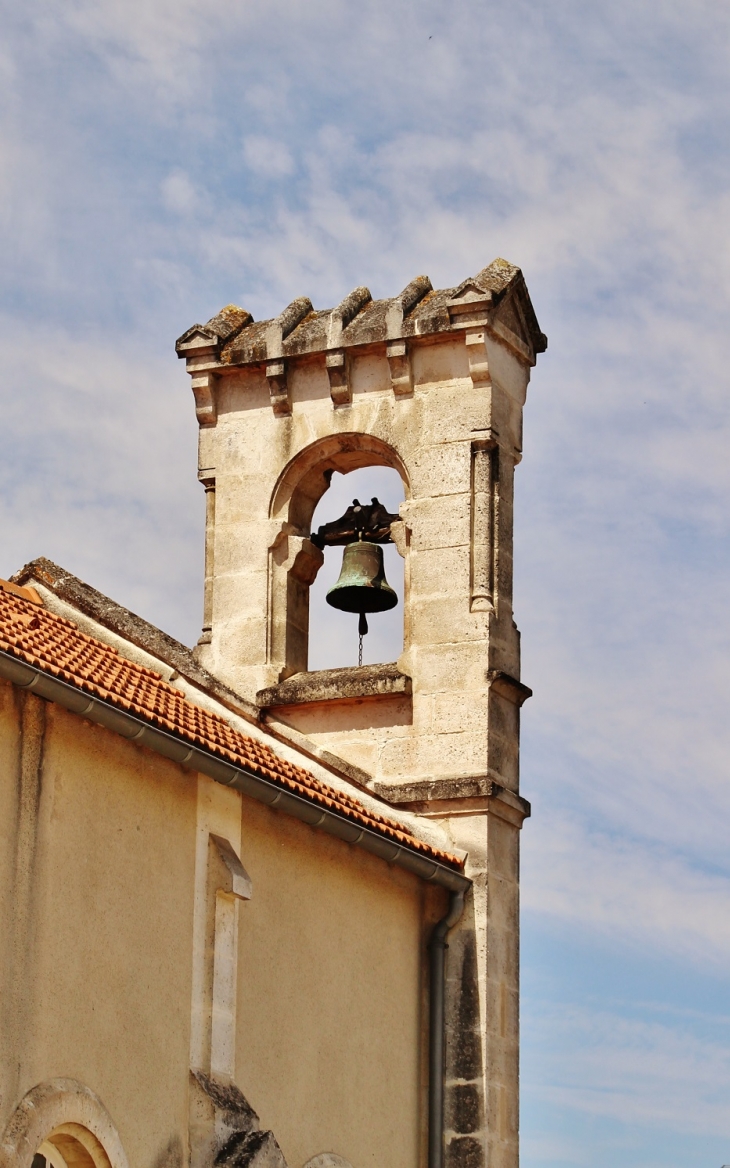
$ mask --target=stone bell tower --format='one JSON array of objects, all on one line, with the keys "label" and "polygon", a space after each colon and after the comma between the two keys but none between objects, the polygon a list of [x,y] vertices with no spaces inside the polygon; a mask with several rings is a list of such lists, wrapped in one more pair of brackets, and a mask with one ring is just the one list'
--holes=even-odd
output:
[{"label": "stone bell tower", "polygon": [[[518,831],[530,807],[519,795],[519,708],[530,692],[520,681],[519,636],[512,615],[513,471],[521,456],[522,412],[532,365],[546,347],[520,270],[500,259],[454,288],[434,291],[428,277],[417,277],[394,299],[374,301],[366,287],[356,288],[333,310],[317,311],[306,297],[293,301],[276,319],[260,322],[233,305],[178,340],[176,352],[188,362],[200,428],[199,475],[207,497],[205,621],[197,652],[206,668],[260,708],[262,718],[357,767],[360,780],[389,802],[445,822],[456,846],[468,850],[473,896],[461,924],[450,937],[451,1014],[447,1023],[446,1161],[450,1168],[516,1168],[518,1156]],[[324,557],[310,537],[313,512],[336,470],[344,473],[370,465],[394,467],[402,477],[406,499],[390,531],[405,564],[404,648],[398,662],[308,673],[308,593]]]}]

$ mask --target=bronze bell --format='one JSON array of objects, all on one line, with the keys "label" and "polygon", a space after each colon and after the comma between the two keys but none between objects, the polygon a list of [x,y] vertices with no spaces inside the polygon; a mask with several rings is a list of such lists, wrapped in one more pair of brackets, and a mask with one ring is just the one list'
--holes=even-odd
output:
[{"label": "bronze bell", "polygon": [[396,606],[398,597],[385,578],[382,546],[368,541],[361,540],[345,545],[342,567],[337,583],[327,592],[326,599],[331,606],[343,611],[361,614],[360,635],[367,633],[366,613],[384,612]]},{"label": "bronze bell", "polygon": [[392,542],[391,527],[399,516],[391,513],[374,497],[369,505],[363,505],[356,498],[341,518],[323,525],[309,537],[320,550],[327,546],[344,545],[343,563],[338,581],[327,593],[326,600],[331,606],[343,611],[359,614],[358,632],[360,637],[359,664],[362,664],[362,638],[368,631],[366,613],[387,611],[397,605],[397,595],[385,579],[382,544]]}]

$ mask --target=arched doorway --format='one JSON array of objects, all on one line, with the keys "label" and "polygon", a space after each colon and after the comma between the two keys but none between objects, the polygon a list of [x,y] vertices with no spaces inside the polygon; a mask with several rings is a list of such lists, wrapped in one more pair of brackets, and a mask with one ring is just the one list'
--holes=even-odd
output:
[{"label": "arched doorway", "polygon": [[99,1164],[106,1166],[108,1159],[99,1145],[96,1150],[96,1157],[90,1148],[85,1146],[91,1133],[84,1133],[82,1128],[74,1135],[71,1125],[66,1125],[68,1130],[60,1130],[50,1134],[48,1139],[44,1140],[33,1157],[32,1168],[82,1168],[95,1168]]},{"label": "arched doorway", "polygon": [[79,1124],[64,1124],[48,1134],[34,1154],[31,1163],[31,1168],[112,1168],[112,1163],[103,1145],[89,1129]]}]

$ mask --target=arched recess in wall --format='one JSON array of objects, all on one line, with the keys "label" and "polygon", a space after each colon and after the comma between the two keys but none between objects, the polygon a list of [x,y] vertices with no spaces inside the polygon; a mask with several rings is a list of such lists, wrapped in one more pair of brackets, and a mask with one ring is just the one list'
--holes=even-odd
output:
[{"label": "arched recess in wall", "polygon": [[73,1080],[55,1079],[36,1086],[25,1096],[8,1121],[0,1143],[0,1168],[32,1168],[35,1156],[42,1156],[45,1160],[74,1168],[129,1168],[118,1133],[108,1113],[99,1099],[89,1088]]},{"label": "arched recess in wall", "polygon": [[[409,473],[396,451],[374,435],[348,432],[318,440],[297,454],[282,472],[272,495],[270,510],[272,534],[269,557],[268,654],[270,664],[276,666],[280,680],[308,668],[309,612],[309,590],[323,562],[324,556],[309,540],[315,508],[326,491],[335,472],[345,475],[367,467],[389,467],[397,472],[402,482],[405,498],[410,497]],[[404,608],[407,612],[407,563]]]}]

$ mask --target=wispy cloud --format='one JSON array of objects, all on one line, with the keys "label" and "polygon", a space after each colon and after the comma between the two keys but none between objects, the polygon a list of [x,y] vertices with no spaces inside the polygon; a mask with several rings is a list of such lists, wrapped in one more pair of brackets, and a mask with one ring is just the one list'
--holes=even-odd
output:
[{"label": "wispy cloud", "polygon": [[193,642],[200,622],[202,553],[198,537],[204,506],[199,485],[190,471],[195,464],[196,426],[186,410],[177,408],[177,399],[187,404],[188,387],[180,385],[166,362],[136,360],[134,352],[110,345],[101,338],[71,337],[60,329],[39,333],[16,321],[0,320],[0,346],[7,382],[15,390],[3,396],[4,430],[0,476],[0,528],[3,534],[1,575],[8,575],[34,556],[44,554],[171,632]]},{"label": "wispy cloud", "polygon": [[529,1084],[538,1097],[551,1105],[597,1116],[613,1118],[623,1126],[635,1123],[671,1129],[681,1133],[726,1137],[730,1126],[730,1055],[726,1030],[720,1030],[716,1041],[698,1039],[689,1028],[627,1018],[607,1011],[567,1008],[555,1009],[542,1002],[543,1010],[529,1017],[534,1043],[538,1035],[544,1049],[559,1041],[563,1057],[559,1081],[553,1080],[554,1064],[545,1079]]},{"label": "wispy cloud", "polygon": [[[543,917],[574,926],[582,935],[594,933],[621,945],[673,957],[721,975],[730,960],[730,873],[708,869],[684,855],[665,843],[648,840],[645,828],[638,839],[632,834],[630,817],[622,823],[617,816],[607,830],[586,829],[586,824],[567,815],[546,813],[534,840],[527,842],[523,873],[523,908]],[[675,841],[682,845],[680,824],[674,823]]]}]

